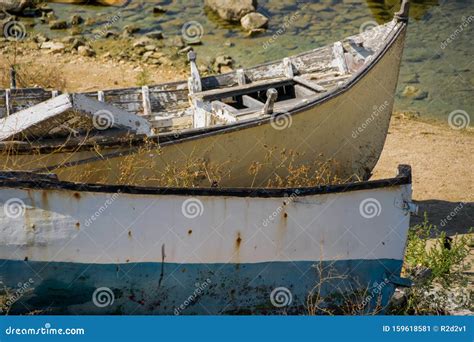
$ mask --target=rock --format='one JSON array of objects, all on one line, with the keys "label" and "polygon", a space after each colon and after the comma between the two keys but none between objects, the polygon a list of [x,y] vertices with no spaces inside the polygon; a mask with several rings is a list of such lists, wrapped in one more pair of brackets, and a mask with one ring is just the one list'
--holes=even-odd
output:
[{"label": "rock", "polygon": [[213,66],[214,70],[220,73],[223,72],[231,71],[234,62],[231,56],[223,55],[216,57],[216,58],[213,64]]},{"label": "rock", "polygon": [[205,0],[205,6],[216,12],[223,19],[229,21],[237,22],[248,13],[255,12],[257,5],[257,0]]},{"label": "rock", "polygon": [[139,47],[144,47],[148,45],[152,45],[153,44],[153,40],[147,37],[142,37],[134,41],[132,45],[134,48]]},{"label": "rock", "polygon": [[69,44],[73,43],[76,38],[72,36],[67,36],[63,38],[60,40],[64,43]]},{"label": "rock", "polygon": [[75,39],[72,44],[72,49],[77,49],[81,46],[84,46],[85,44],[85,42],[81,39]]},{"label": "rock", "polygon": [[73,15],[70,20],[71,25],[73,26],[77,26],[83,23],[84,23],[84,19],[79,15]]},{"label": "rock", "polygon": [[12,13],[20,13],[24,10],[29,7],[34,7],[34,1],[30,0],[1,0],[0,3],[0,11],[4,11]]},{"label": "rock", "polygon": [[60,52],[64,51],[65,47],[65,46],[63,43],[51,41],[47,41],[49,42],[43,42],[40,46],[41,49],[48,49],[52,51],[53,52]]},{"label": "rock", "polygon": [[406,86],[403,91],[402,94],[404,97],[412,98],[415,100],[422,100],[428,97],[428,92],[420,90],[414,86]]},{"label": "rock", "polygon": [[157,46],[155,45],[147,45],[143,48],[147,51],[155,51],[157,48]]},{"label": "rock", "polygon": [[153,13],[158,14],[162,14],[167,12],[167,10],[162,6],[158,5],[153,7]]},{"label": "rock", "polygon": [[164,38],[163,36],[163,32],[161,31],[154,31],[147,33],[145,36],[152,39],[156,39],[159,40]]},{"label": "rock", "polygon": [[412,270],[413,278],[413,282],[419,284],[424,283],[429,280],[432,276],[432,270],[426,267],[419,265],[418,265]]},{"label": "rock", "polygon": [[394,293],[391,298],[389,302],[389,306],[392,310],[396,310],[400,308],[403,308],[407,302],[407,295],[405,289],[397,288],[396,288]]},{"label": "rock", "polygon": [[131,24],[132,25],[127,25],[124,27],[123,36],[128,37],[132,36],[136,33],[140,31],[140,29],[138,26]]},{"label": "rock", "polygon": [[246,14],[240,21],[243,28],[250,31],[266,28],[268,25],[268,18],[267,18],[263,15],[257,12],[251,12],[253,13]]},{"label": "rock", "polygon": [[68,25],[66,21],[62,20],[54,20],[49,23],[49,28],[52,30],[60,30],[67,29],[68,27]]},{"label": "rock", "polygon": [[172,37],[166,40],[166,45],[170,47],[175,47],[179,49],[180,49],[186,46],[185,45],[182,37],[181,35],[179,36]]},{"label": "rock", "polygon": [[45,34],[39,33],[33,37],[33,41],[39,44],[41,44],[45,42],[49,41],[49,38],[44,35]]},{"label": "rock", "polygon": [[91,48],[87,46],[83,45],[78,47],[78,53],[82,56],[88,57],[92,57],[95,56],[95,51]]}]

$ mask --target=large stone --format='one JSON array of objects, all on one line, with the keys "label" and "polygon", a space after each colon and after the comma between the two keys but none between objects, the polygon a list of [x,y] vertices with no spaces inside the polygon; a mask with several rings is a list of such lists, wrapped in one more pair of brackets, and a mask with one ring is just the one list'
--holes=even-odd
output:
[{"label": "large stone", "polygon": [[79,46],[78,48],[78,52],[81,56],[90,57],[95,56],[95,51],[91,48],[87,46]]},{"label": "large stone", "polygon": [[20,13],[25,9],[29,7],[33,7],[34,3],[34,1],[30,0],[0,0],[0,11],[4,11],[14,13]]},{"label": "large stone", "polygon": [[261,14],[257,12],[253,12],[245,15],[241,20],[241,24],[244,29],[251,31],[260,29],[265,28],[268,26],[268,18]]},{"label": "large stone", "polygon": [[55,20],[50,22],[49,27],[52,30],[60,30],[67,29],[68,27],[68,25],[66,21],[62,20]]},{"label": "large stone", "polygon": [[240,20],[242,18],[248,13],[255,12],[257,5],[257,0],[205,0],[205,5],[217,13],[222,19],[235,22]]},{"label": "large stone", "polygon": [[61,52],[65,49],[65,45],[62,43],[61,42],[47,41],[48,42],[43,42],[40,46],[41,49],[46,49],[50,50],[54,52]]}]

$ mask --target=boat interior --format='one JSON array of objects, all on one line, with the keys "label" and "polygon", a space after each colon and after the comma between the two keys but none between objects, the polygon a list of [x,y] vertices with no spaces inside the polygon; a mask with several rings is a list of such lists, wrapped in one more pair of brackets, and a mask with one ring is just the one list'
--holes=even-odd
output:
[{"label": "boat interior", "polygon": [[[143,117],[151,123],[154,135],[182,132],[256,119],[279,113],[287,113],[327,95],[348,84],[353,77],[363,70],[386,45],[401,24],[394,20],[388,23],[335,43],[275,62],[268,63],[247,69],[239,69],[231,73],[201,78],[196,63],[196,55],[192,50],[188,56],[191,72],[187,82],[178,82],[149,86],[121,89],[116,89],[83,93],[89,98],[117,106],[129,112]],[[0,119],[60,95],[60,91],[35,88],[13,88],[0,91]],[[42,139],[55,139],[53,135]]]}]

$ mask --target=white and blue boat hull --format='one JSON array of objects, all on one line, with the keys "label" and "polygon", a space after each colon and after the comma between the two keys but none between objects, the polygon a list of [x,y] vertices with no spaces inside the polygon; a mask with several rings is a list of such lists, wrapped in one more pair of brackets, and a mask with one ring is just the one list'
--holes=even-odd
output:
[{"label": "white and blue boat hull", "polygon": [[409,212],[411,197],[411,177],[408,169],[402,167],[399,176],[394,179],[303,189],[161,189],[75,184],[44,178],[26,180],[13,177],[0,177],[0,257],[0,279],[11,292],[27,283],[27,289],[10,301],[8,309],[13,315],[35,311],[50,314],[271,314],[279,313],[304,314],[308,312],[308,297],[316,287],[324,298],[349,297],[356,294],[360,297],[359,313],[366,313],[384,308],[399,281],[409,223]]}]

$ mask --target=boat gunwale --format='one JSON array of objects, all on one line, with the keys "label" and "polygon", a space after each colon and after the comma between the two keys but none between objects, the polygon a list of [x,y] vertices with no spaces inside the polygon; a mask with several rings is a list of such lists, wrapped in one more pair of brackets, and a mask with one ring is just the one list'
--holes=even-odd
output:
[{"label": "boat gunwale", "polygon": [[[253,118],[226,125],[219,125],[210,127],[196,128],[173,132],[169,132],[148,137],[149,140],[159,144],[161,146],[165,146],[202,138],[219,134],[224,134],[269,123],[280,115],[296,115],[310,108],[316,107],[322,103],[338,96],[342,95],[351,89],[359,80],[367,75],[378,63],[385,55],[407,26],[407,22],[392,20],[395,26],[392,30],[397,29],[395,33],[389,32],[392,36],[377,53],[372,60],[372,61],[355,73],[341,86],[334,89],[329,92],[313,96],[309,101],[283,113],[275,113],[275,115],[257,118]],[[80,152],[97,145],[103,148],[129,147],[128,151],[105,153],[100,157],[95,157],[63,164],[61,166],[67,166],[78,165],[89,162],[98,158],[103,159],[127,155],[134,153],[143,145],[144,141],[143,137],[137,136],[127,140],[122,139],[103,143],[97,142],[91,144],[85,143],[79,146],[70,146],[71,150],[75,152]],[[59,145],[51,145],[33,146],[19,142],[11,141],[4,141],[0,143],[0,151],[4,151],[13,148],[18,155],[27,154],[33,150],[37,153],[44,154],[55,152],[60,148],[60,152],[68,152],[68,146]],[[32,170],[36,172],[42,172],[50,170],[54,170],[57,166],[52,167]],[[277,61],[255,66],[254,68],[277,63]],[[233,74],[229,73],[210,77],[217,77]]]},{"label": "boat gunwale", "polygon": [[[165,195],[198,196],[235,197],[262,198],[275,198],[291,196],[295,196],[300,197],[304,196],[328,194],[341,193],[364,190],[377,189],[412,184],[412,173],[410,165],[402,164],[398,166],[398,173],[395,177],[386,179],[356,182],[344,184],[326,185],[311,187],[273,188],[223,188],[213,187],[209,188],[163,187],[150,187],[119,185],[78,183],[61,181],[53,175],[39,175],[34,173],[9,171],[5,172],[0,172],[0,189],[49,190],[100,193],[115,193],[135,195]],[[27,178],[30,174],[31,178]]]}]

